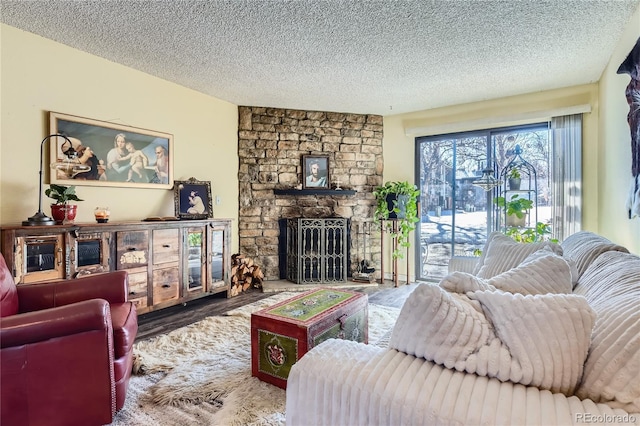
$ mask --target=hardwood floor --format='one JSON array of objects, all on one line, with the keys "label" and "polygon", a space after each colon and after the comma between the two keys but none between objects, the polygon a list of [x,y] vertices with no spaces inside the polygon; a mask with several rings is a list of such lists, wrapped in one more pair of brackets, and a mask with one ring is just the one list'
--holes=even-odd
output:
[{"label": "hardwood floor", "polygon": [[[265,293],[257,289],[252,289],[232,298],[225,298],[223,293],[192,301],[187,303],[140,315],[138,319],[138,333],[135,341],[147,339],[193,323],[213,315],[219,315],[236,308],[274,295],[274,293]],[[368,294],[369,303],[393,307],[401,308],[405,300],[418,284],[401,284],[396,289],[390,281],[376,287],[362,288],[353,288],[354,291],[359,291]]]}]

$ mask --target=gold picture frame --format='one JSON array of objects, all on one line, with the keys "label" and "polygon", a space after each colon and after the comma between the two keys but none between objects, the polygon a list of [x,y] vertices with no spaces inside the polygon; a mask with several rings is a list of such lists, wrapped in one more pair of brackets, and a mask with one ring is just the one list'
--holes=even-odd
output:
[{"label": "gold picture frame", "polygon": [[[69,138],[78,154],[79,161],[92,167],[89,171],[70,177],[60,172],[51,174],[50,183],[65,185],[75,185],[169,189],[173,188],[173,135],[166,133],[64,114],[50,111],[50,134],[61,134]],[[50,146],[50,163],[62,162],[68,157],[62,152],[68,150],[68,142],[63,138],[52,138]]]}]

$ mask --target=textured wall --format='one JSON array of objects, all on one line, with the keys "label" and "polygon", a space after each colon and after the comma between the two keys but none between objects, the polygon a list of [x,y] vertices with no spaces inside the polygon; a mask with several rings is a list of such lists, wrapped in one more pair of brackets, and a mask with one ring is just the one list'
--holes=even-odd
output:
[{"label": "textured wall", "polygon": [[[383,162],[382,148],[383,128],[383,116],[240,106],[239,111],[238,155],[239,159],[239,245],[241,253],[254,258],[255,262],[262,266],[267,280],[279,279],[278,259],[279,219],[302,217],[342,217],[351,219],[352,231],[351,261],[354,266],[362,258],[362,239],[357,238],[363,222],[372,218],[375,201],[372,192],[375,187],[382,184]],[[274,189],[293,189],[302,183],[302,158],[303,154],[328,154],[331,188],[338,180],[343,189],[355,190],[357,194],[348,196],[332,195],[274,195]],[[370,238],[374,260],[379,260],[380,251],[378,238]]]}]

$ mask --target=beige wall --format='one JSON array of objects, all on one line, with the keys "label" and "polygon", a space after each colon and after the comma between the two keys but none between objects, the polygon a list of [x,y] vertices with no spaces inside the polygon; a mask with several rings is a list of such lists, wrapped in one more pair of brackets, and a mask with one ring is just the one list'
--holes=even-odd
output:
[{"label": "beige wall", "polygon": [[[237,251],[237,225],[238,205],[237,106],[131,69],[3,24],[0,28],[1,64],[0,197],[0,224],[19,223],[37,211],[38,170],[40,140],[48,133],[48,112],[52,111],[174,134],[174,179],[185,180],[191,177],[212,183],[212,197],[220,196],[221,203],[213,206],[215,218],[234,218],[233,252]],[[167,216],[175,214],[173,190],[77,186],[77,194],[86,201],[79,203],[78,222],[93,221],[93,208],[105,205],[110,207],[112,221],[137,220],[150,216]],[[50,214],[49,199],[43,196],[43,212]]]},{"label": "beige wall", "polygon": [[628,247],[632,252],[640,254],[640,218],[628,219],[625,203],[631,182],[631,157],[630,130],[626,119],[629,109],[625,96],[625,89],[630,80],[629,74],[616,74],[617,69],[627,56],[640,36],[640,7],[633,16],[611,59],[600,80],[599,91],[600,112],[599,143],[597,147],[599,184],[597,209],[598,221],[598,231],[616,242]]}]

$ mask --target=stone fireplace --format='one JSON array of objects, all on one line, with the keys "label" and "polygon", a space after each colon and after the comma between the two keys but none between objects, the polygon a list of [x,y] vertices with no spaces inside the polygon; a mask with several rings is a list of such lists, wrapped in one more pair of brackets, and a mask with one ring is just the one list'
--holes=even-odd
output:
[{"label": "stone fireplace", "polygon": [[[383,116],[240,106],[239,113],[238,152],[239,156],[239,245],[241,253],[252,258],[263,267],[266,280],[285,279],[280,270],[280,220],[296,218],[344,218],[349,220],[349,226],[356,227],[372,217],[375,203],[372,192],[375,187],[382,184],[383,159],[382,154]],[[306,154],[329,154],[330,188],[335,188],[337,182],[343,190],[297,190],[302,181],[302,156]],[[375,263],[379,263],[380,253],[379,241],[370,238],[370,255]],[[349,246],[348,265],[357,265],[358,253]]]}]

